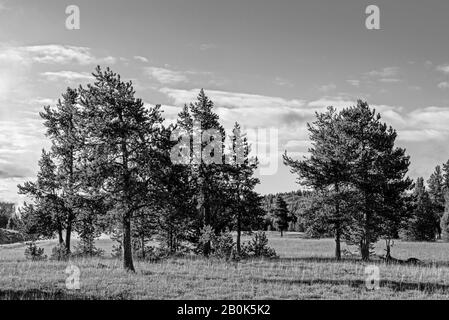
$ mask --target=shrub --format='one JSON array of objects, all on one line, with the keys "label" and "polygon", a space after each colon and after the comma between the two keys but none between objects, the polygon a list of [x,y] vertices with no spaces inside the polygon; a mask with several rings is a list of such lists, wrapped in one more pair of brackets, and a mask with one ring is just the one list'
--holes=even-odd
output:
[{"label": "shrub", "polygon": [[276,258],[278,257],[274,249],[268,246],[268,239],[265,232],[260,231],[255,233],[252,239],[246,244],[242,245],[242,257],[257,257]]},{"label": "shrub", "polygon": [[196,250],[198,254],[199,253],[203,250],[203,246],[207,243],[210,242],[212,243],[213,238],[214,240],[215,235],[214,231],[210,225],[207,225],[203,227],[200,232],[200,237],[198,241],[198,242]]},{"label": "shrub", "polygon": [[72,254],[70,255],[73,257],[100,257],[104,255],[104,250],[99,248],[97,248],[91,243],[86,243],[82,241],[80,241],[78,245],[76,245]]},{"label": "shrub", "polygon": [[121,258],[122,256],[122,245],[120,244],[116,245],[113,245],[112,248],[112,252],[111,254],[113,258]]},{"label": "shrub", "polygon": [[227,230],[217,235],[214,231],[211,226],[205,226],[202,230],[197,249],[197,253],[201,252],[202,248],[207,242],[211,242],[211,249],[210,256],[215,258],[224,259],[228,260],[235,257],[235,253],[234,250],[235,244],[231,233]]},{"label": "shrub", "polygon": [[69,257],[69,255],[66,248],[64,244],[60,244],[54,247],[53,246],[51,257],[50,255],[50,260],[63,261],[67,260]]},{"label": "shrub", "polygon": [[27,260],[35,261],[39,261],[46,260],[48,256],[44,255],[44,248],[41,248],[37,246],[35,242],[29,242],[28,244],[27,242],[27,247],[25,250],[25,256]]},{"label": "shrub", "polygon": [[163,259],[165,259],[172,255],[168,249],[166,248],[157,247],[153,246],[147,246],[145,247],[144,256],[142,250],[139,250],[137,256],[138,259],[141,259],[145,261],[153,262],[157,262]]},{"label": "shrub", "polygon": [[120,229],[114,229],[111,234],[110,236],[111,240],[115,242],[117,244],[112,246],[112,254],[111,252],[112,257],[120,259],[121,257],[122,259],[122,241],[121,243],[122,238],[122,234]]},{"label": "shrub", "polygon": [[212,242],[213,256],[217,258],[224,259],[228,260],[235,256],[234,251],[235,244],[232,235],[228,230],[217,236],[215,234],[212,240]]}]

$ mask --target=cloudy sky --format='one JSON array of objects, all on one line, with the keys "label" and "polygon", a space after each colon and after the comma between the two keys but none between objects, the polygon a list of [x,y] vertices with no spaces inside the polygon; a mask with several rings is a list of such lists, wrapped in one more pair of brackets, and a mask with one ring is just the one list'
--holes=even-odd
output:
[{"label": "cloudy sky", "polygon": [[[280,156],[285,150],[298,157],[306,155],[309,142],[305,124],[313,119],[314,112],[330,105],[337,107],[353,105],[357,97],[366,100],[382,114],[384,120],[399,130],[398,144],[406,148],[411,157],[410,177],[429,176],[434,166],[446,161],[449,157],[449,7],[449,1],[351,0],[270,1],[260,0],[134,0],[124,1],[0,0],[0,199],[19,202],[16,185],[35,176],[41,148],[48,147],[38,114],[43,105],[54,104],[66,87],[89,83],[95,65],[110,66],[124,78],[133,80],[138,95],[148,104],[163,103],[167,121],[173,120],[183,104],[193,100],[202,86],[216,104],[216,110],[228,129],[236,120],[249,131],[277,130],[278,142],[267,146],[275,149],[278,168],[274,174],[261,174],[260,193],[296,190],[295,178],[281,162]],[[380,8],[380,30],[367,30],[365,26],[365,7],[373,4]],[[70,4],[80,7],[80,30],[66,30],[66,10]]]}]

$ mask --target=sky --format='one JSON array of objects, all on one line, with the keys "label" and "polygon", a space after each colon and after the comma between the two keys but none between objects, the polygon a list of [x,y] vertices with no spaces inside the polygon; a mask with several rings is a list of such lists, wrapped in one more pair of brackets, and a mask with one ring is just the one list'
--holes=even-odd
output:
[{"label": "sky", "polygon": [[[306,124],[313,121],[315,112],[323,111],[329,105],[339,108],[354,105],[357,99],[365,100],[382,115],[382,119],[398,131],[397,145],[406,149],[411,158],[410,177],[423,176],[426,180],[436,165],[446,162],[449,157],[449,6],[448,0],[374,0],[370,1],[348,0],[267,1],[263,0],[98,0],[94,1],[58,0],[0,0],[0,200],[20,203],[24,199],[17,195],[16,185],[28,180],[35,180],[41,149],[50,147],[39,114],[44,105],[54,105],[66,88],[88,84],[96,65],[109,66],[124,79],[133,81],[137,96],[149,105],[162,104],[166,121],[174,121],[183,104],[193,101],[202,87],[215,103],[216,110],[226,128],[231,128],[236,120],[246,130],[259,151],[265,148],[271,157],[261,157],[260,184],[257,190],[263,194],[298,190],[296,179],[283,164],[281,156],[285,151],[299,159],[305,156],[310,145]],[[66,29],[66,7],[74,4],[80,9],[80,30]],[[380,30],[367,30],[365,8],[371,4],[379,7]]]}]

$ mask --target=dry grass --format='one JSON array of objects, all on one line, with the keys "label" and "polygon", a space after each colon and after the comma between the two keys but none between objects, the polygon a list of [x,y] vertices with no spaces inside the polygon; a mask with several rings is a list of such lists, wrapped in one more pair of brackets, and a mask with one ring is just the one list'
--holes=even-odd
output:
[{"label": "dry grass", "polygon": [[[380,267],[381,285],[380,290],[370,291],[365,288],[365,263],[354,260],[346,260],[339,262],[332,260],[333,240],[303,240],[296,234],[291,234],[282,239],[271,233],[270,238],[271,244],[282,257],[277,260],[261,260],[245,261],[237,263],[193,258],[171,259],[157,263],[136,262],[136,274],[122,271],[120,261],[111,258],[76,260],[71,262],[81,269],[81,290],[67,290],[65,284],[67,263],[50,261],[40,262],[28,262],[23,259],[24,245],[1,246],[0,251],[0,299],[7,299],[207,299],[447,299],[449,295],[449,264],[443,262],[449,260],[449,244],[439,243],[432,244],[422,243],[397,243],[392,254],[401,258],[414,257],[425,260],[426,264],[421,266],[376,264]],[[103,239],[98,245],[110,251],[111,242]],[[54,244],[49,242],[40,243],[48,254]],[[382,250],[380,243],[377,252]]]}]

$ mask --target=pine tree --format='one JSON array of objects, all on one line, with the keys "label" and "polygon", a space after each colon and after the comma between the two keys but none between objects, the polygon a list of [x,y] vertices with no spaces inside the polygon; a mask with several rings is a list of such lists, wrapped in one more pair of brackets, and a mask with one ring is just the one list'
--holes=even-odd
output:
[{"label": "pine tree", "polygon": [[441,170],[441,166],[436,166],[435,171],[431,175],[427,182],[429,190],[429,195],[432,202],[434,208],[435,218],[435,227],[438,237],[441,238],[440,220],[444,213],[445,204],[444,193],[444,177]]},{"label": "pine tree", "polygon": [[49,106],[44,107],[44,111],[40,113],[42,119],[47,130],[46,135],[52,142],[52,154],[55,160],[56,170],[55,184],[57,181],[60,192],[60,196],[63,202],[65,215],[63,218],[66,235],[65,242],[66,250],[69,254],[71,250],[71,237],[72,231],[76,222],[76,214],[82,205],[83,199],[79,194],[81,183],[79,157],[83,142],[80,132],[80,112],[78,106],[78,91],[67,87],[67,90],[57,104],[53,109]]},{"label": "pine tree", "polygon": [[275,218],[275,222],[279,231],[280,231],[281,235],[281,237],[283,236],[283,232],[287,229],[290,218],[289,217],[289,213],[286,202],[284,200],[280,195],[276,199],[275,206],[273,210],[273,214]]},{"label": "pine tree", "polygon": [[255,170],[257,169],[258,163],[257,158],[249,158],[250,148],[246,135],[242,133],[240,126],[236,121],[234,126],[233,133],[230,137],[231,142],[228,164],[229,193],[232,200],[232,211],[233,221],[237,234],[236,246],[238,255],[241,255],[241,234],[244,227],[248,232],[252,228],[260,224],[260,220],[263,213],[260,206],[260,198],[254,190],[260,179],[254,177]]},{"label": "pine tree", "polygon": [[446,202],[445,205],[445,212],[441,219],[440,223],[440,227],[442,232],[442,239],[447,242],[449,242],[449,189],[445,189],[444,193]]},{"label": "pine tree", "polygon": [[193,120],[191,118],[188,107],[184,106],[184,110],[180,113],[177,125],[170,125],[164,133],[167,140],[170,140],[168,144],[171,157],[165,167],[162,183],[165,189],[158,202],[157,209],[159,211],[158,220],[158,236],[170,253],[174,253],[181,249],[184,242],[196,243],[198,239],[198,233],[194,230],[199,230],[202,225],[198,218],[198,213],[196,207],[195,191],[196,182],[192,174],[191,165],[192,150],[191,147],[191,133]]},{"label": "pine tree", "polygon": [[435,218],[434,209],[429,194],[424,185],[424,179],[421,177],[417,179],[413,193],[412,214],[408,221],[404,231],[406,239],[417,241],[435,241]]},{"label": "pine tree", "polygon": [[147,244],[157,232],[157,222],[158,216],[155,208],[145,208],[140,210],[139,210],[134,214],[134,218],[132,222],[132,239],[134,252],[136,252],[138,257],[142,259],[146,259],[147,248]]},{"label": "pine tree", "polygon": [[27,181],[22,185],[18,185],[19,193],[27,196],[32,200],[33,204],[25,204],[20,211],[24,224],[24,228],[26,233],[33,237],[52,238],[56,232],[58,235],[59,244],[63,244],[63,230],[65,227],[65,218],[67,214],[64,204],[64,200],[60,197],[60,188],[57,177],[56,166],[52,158],[52,153],[42,150],[41,158],[38,163],[39,169],[36,182]]},{"label": "pine tree", "polygon": [[359,202],[360,207],[359,214],[354,216],[350,236],[351,242],[359,243],[362,259],[369,260],[371,247],[383,233],[382,222],[385,218],[386,206],[384,196],[390,185],[395,185],[398,194],[407,189],[411,182],[405,178],[409,165],[409,157],[402,148],[394,147],[397,134],[394,129],[381,122],[381,116],[375,110],[371,110],[367,103],[359,100],[357,106],[343,109],[340,114],[341,120],[340,135],[350,152],[346,160],[350,165],[349,185],[355,188],[360,195]]},{"label": "pine tree", "polygon": [[[199,240],[201,231],[204,227],[209,226],[218,234],[226,225],[223,220],[227,218],[226,209],[226,198],[225,193],[226,187],[224,178],[225,174],[223,163],[224,157],[224,145],[225,133],[224,129],[219,122],[219,117],[213,110],[214,105],[201,88],[196,102],[192,103],[179,114],[177,124],[180,131],[188,135],[187,141],[181,144],[185,149],[183,155],[186,160],[184,163],[189,166],[192,183],[196,195],[196,201],[200,219],[197,225],[197,236]],[[202,251],[205,256],[209,255],[211,248],[211,242],[205,242]]]},{"label": "pine tree", "polygon": [[[326,199],[326,203],[322,202],[321,210],[310,208],[311,210],[319,215],[318,219],[321,219],[324,212],[331,223],[331,232],[334,233],[336,246],[335,255],[337,260],[341,259],[341,239],[345,231],[345,223],[348,219],[348,211],[341,211],[342,200],[346,192],[345,185],[349,179],[350,171],[350,164],[348,152],[348,148],[339,127],[339,116],[334,108],[329,107],[325,113],[316,114],[316,121],[307,125],[313,145],[309,150],[311,155],[309,159],[299,161],[291,159],[286,153],[284,156],[284,163],[291,167],[291,172],[298,174],[300,184],[306,187],[312,187],[318,194],[322,193],[326,194],[326,198],[320,197],[318,198],[324,201]],[[314,216],[308,215],[309,222],[313,225]],[[331,198],[331,202],[327,201]]]},{"label": "pine tree", "polygon": [[399,232],[404,223],[408,220],[410,207],[409,208],[410,196],[404,192],[411,187],[411,182],[408,178],[406,179],[397,181],[396,183],[390,183],[385,186],[382,197],[383,198],[382,215],[380,237],[385,240],[386,250],[385,248],[386,253],[385,257],[387,260],[391,259],[391,249],[394,239],[399,238]]},{"label": "pine tree", "polygon": [[443,189],[448,190],[449,190],[449,160],[444,164],[443,165]]},{"label": "pine tree", "polygon": [[88,85],[87,89],[80,88],[80,103],[83,109],[83,127],[85,143],[83,158],[85,174],[84,187],[91,194],[104,195],[114,208],[109,212],[119,219],[123,229],[123,266],[125,270],[134,271],[132,252],[132,240],[131,225],[134,214],[143,208],[150,207],[154,202],[154,190],[159,188],[158,182],[154,175],[160,174],[161,156],[158,148],[162,119],[159,106],[147,109],[141,100],[134,97],[135,93],[131,82],[123,82],[119,76],[108,68],[105,72],[99,66],[93,74],[96,82],[92,85]]}]

